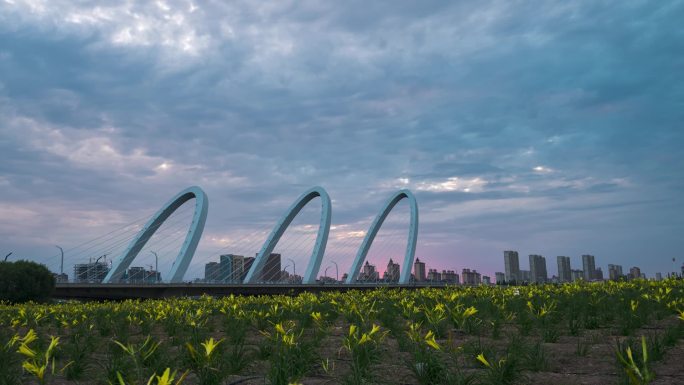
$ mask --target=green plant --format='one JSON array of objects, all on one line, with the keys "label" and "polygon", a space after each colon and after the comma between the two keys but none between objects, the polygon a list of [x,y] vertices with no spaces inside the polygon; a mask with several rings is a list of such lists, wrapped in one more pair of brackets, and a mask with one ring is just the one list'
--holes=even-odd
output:
[{"label": "green plant", "polygon": [[267,374],[270,384],[275,385],[286,385],[297,381],[303,377],[309,369],[315,357],[313,353],[313,346],[302,339],[303,330],[297,327],[294,321],[289,320],[274,325],[274,332],[262,332],[270,341],[272,352],[269,358],[271,364]]},{"label": "green plant", "polygon": [[[170,368],[166,368],[160,376],[155,373],[147,380],[147,385],[181,385],[181,384],[187,375],[188,371],[184,372],[176,381],[177,370],[171,373]],[[119,374],[117,377],[118,385],[127,385],[123,377]]]},{"label": "green plant", "polygon": [[[452,307],[449,311],[450,317],[453,324],[456,329],[460,329],[469,334],[473,332],[477,324],[477,320],[474,316],[479,312],[474,306],[466,307],[461,304],[456,304],[458,305]],[[499,327],[496,321],[493,326],[495,326],[495,329]],[[494,332],[498,334],[498,331]]]},{"label": "green plant", "polygon": [[[128,343],[127,345],[115,340],[113,341],[129,359],[133,370],[123,374],[117,371],[117,377],[122,376],[132,376],[133,382],[142,382],[150,372],[156,372],[153,364],[157,362],[156,358],[160,357],[155,354],[161,343],[160,342],[156,342],[148,335],[143,341],[137,344]],[[128,366],[122,366],[125,368]]]},{"label": "green plant", "polygon": [[388,332],[380,332],[380,326],[373,324],[370,331],[363,331],[355,324],[351,324],[348,332],[343,341],[343,348],[347,350],[351,356],[351,371],[345,379],[345,383],[358,385],[364,383],[370,376],[370,366],[378,360],[379,345]]},{"label": "green plant", "polygon": [[221,350],[217,348],[224,340],[215,341],[212,337],[200,343],[202,348],[195,346],[188,342],[186,346],[189,355],[188,363],[192,371],[197,377],[199,385],[216,385],[220,383],[225,375],[225,371],[223,367],[223,361],[221,355]]},{"label": "green plant", "polygon": [[642,385],[649,384],[654,379],[654,375],[648,367],[648,349],[645,337],[642,336],[641,341],[641,357],[639,357],[635,360],[630,342],[620,344],[619,342],[616,348],[616,355],[619,363],[623,369],[627,376],[631,385]]},{"label": "green plant", "polygon": [[473,339],[468,341],[461,346],[460,345],[459,353],[463,355],[466,361],[469,365],[474,366],[479,365],[480,361],[476,358],[479,354],[483,354],[484,356],[488,357],[494,356],[495,350],[493,346],[482,341],[482,339],[478,337],[477,339]]},{"label": "green plant", "polygon": [[412,360],[408,362],[408,366],[413,372],[420,384],[444,384],[449,374],[444,364],[437,353],[441,348],[435,339],[435,335],[431,329],[423,336],[420,323],[411,323],[407,332],[408,337],[413,344]]},{"label": "green plant", "polygon": [[544,371],[548,370],[549,366],[549,361],[545,350],[543,345],[541,341],[537,341],[537,342],[530,346],[528,348],[523,357],[524,362],[523,367],[528,370],[535,372]]},{"label": "green plant", "polygon": [[658,334],[654,333],[650,333],[647,338],[648,357],[649,357],[651,361],[660,361],[664,356],[666,351],[666,347],[665,343],[664,338],[667,332],[665,332],[662,339]]},{"label": "green plant", "polygon": [[227,317],[224,321],[224,329],[226,336],[226,342],[223,346],[223,353],[226,362],[225,367],[227,374],[236,374],[241,372],[249,363],[249,352],[245,346],[245,342],[246,336],[250,323],[245,314],[242,312],[232,319]]},{"label": "green plant", "polygon": [[423,308],[423,312],[429,328],[433,333],[439,337],[443,337],[445,333],[446,326],[445,321],[447,318],[447,312],[445,307],[442,303],[438,303],[433,307],[427,306]]},{"label": "green plant", "polygon": [[49,376],[55,374],[55,361],[54,356],[55,350],[59,343],[59,337],[51,336],[51,341],[47,348],[43,351],[36,348],[35,350],[29,345],[39,338],[31,328],[25,336],[19,339],[20,343],[18,350],[20,354],[26,357],[21,366],[36,378],[39,384],[43,385],[47,383]]},{"label": "green plant", "polygon": [[479,354],[476,358],[486,369],[485,375],[482,379],[482,384],[501,385],[507,385],[516,383],[516,382],[523,377],[520,369],[517,364],[517,361],[510,356],[507,356],[496,361],[494,359],[491,363],[483,354]]},{"label": "green plant", "polygon": [[21,362],[19,356],[15,354],[15,347],[20,340],[19,335],[13,335],[5,334],[4,329],[0,329],[0,363],[3,363],[0,366],[0,385],[10,385],[19,384],[20,364]]},{"label": "green plant", "polygon": [[529,310],[542,332],[542,337],[545,342],[557,342],[559,337],[559,333],[557,329],[554,325],[553,315],[555,314],[556,305],[556,301],[552,300],[547,303],[545,303],[540,306],[535,307],[532,301],[528,301],[527,304]]},{"label": "green plant", "polygon": [[69,335],[65,336],[65,343],[61,345],[61,351],[70,364],[65,367],[63,371],[67,380],[77,380],[82,379],[90,364],[90,358],[95,349],[96,345],[95,336],[92,332],[93,328],[93,324],[77,323],[68,325],[71,331]]}]

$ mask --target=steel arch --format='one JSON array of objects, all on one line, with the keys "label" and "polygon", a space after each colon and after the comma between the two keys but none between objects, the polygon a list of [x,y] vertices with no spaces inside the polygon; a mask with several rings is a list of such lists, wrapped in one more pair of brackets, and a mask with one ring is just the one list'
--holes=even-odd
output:
[{"label": "steel arch", "polygon": [[110,283],[118,281],[137,255],[166,219],[181,206],[191,199],[195,198],[195,209],[193,219],[181,249],[171,269],[170,276],[170,282],[174,283],[181,282],[194,254],[204,228],[208,210],[208,198],[205,192],[198,186],[192,186],[180,192],[162,207],[145,225],[129,245],[125,252],[117,258],[103,282]]},{"label": "steel arch", "polygon": [[399,282],[401,284],[408,284],[410,280],[412,265],[414,260],[418,229],[418,207],[417,202],[413,194],[408,190],[402,189],[391,196],[385,205],[382,211],[378,214],[365,236],[356,256],[353,264],[347,277],[346,283],[351,284],[357,279],[361,266],[365,260],[371,245],[380,228],[387,217],[396,204],[404,198],[408,199],[410,206],[410,222],[409,233],[406,251]]},{"label": "steel arch", "polygon": [[258,275],[262,270],[267,258],[273,250],[285,231],[304,206],[317,197],[321,197],[321,215],[318,232],[315,245],[305,274],[303,278],[303,284],[310,284],[315,283],[316,279],[325,250],[329,233],[331,221],[331,205],[330,198],[326,191],[322,187],[316,186],[303,193],[290,207],[273,229],[257,256],[244,280],[244,283],[256,283]]}]

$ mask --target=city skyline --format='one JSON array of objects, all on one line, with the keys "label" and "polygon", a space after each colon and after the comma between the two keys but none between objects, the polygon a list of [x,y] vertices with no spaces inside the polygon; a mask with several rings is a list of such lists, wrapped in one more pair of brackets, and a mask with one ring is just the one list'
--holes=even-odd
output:
[{"label": "city skyline", "polygon": [[[205,261],[227,251],[243,255],[254,254],[293,199],[312,186],[324,186],[334,203],[330,241],[323,267],[334,261],[346,272],[364,235],[389,194],[404,188],[414,192],[421,212],[416,256],[440,270],[465,266],[492,277],[501,269],[501,250],[530,250],[519,261],[527,264],[529,253],[545,256],[548,276],[554,275],[557,255],[570,256],[576,270],[578,256],[588,255],[626,267],[639,266],[648,276],[678,270],[684,260],[682,252],[684,157],[684,109],[679,105],[684,87],[675,64],[684,58],[679,32],[684,5],[678,2],[554,3],[397,3],[358,7],[343,3],[191,3],[176,1],[92,5],[58,0],[37,6],[27,1],[0,2],[0,253],[46,263],[54,271],[59,271],[58,245],[67,250],[153,213],[176,192],[192,185],[202,186],[211,201],[204,234],[187,278],[202,276]],[[407,228],[408,205],[401,201],[381,230],[396,250],[385,254],[401,262]],[[159,251],[159,269],[166,278],[178,248],[147,248],[137,265],[147,265]],[[315,200],[290,229],[300,235],[316,230],[319,222]],[[303,272],[310,247],[291,255]],[[234,248],[233,242],[256,233],[243,249]],[[99,255],[78,256],[71,265]]]}]

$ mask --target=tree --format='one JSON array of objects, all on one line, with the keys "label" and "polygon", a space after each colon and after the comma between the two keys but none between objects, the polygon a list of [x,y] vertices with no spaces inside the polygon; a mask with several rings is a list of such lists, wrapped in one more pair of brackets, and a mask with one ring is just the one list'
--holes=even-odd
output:
[{"label": "tree", "polygon": [[13,303],[31,301],[45,301],[49,299],[55,287],[55,279],[52,273],[44,265],[29,261],[20,260],[15,262],[0,262],[0,301],[7,301]]}]

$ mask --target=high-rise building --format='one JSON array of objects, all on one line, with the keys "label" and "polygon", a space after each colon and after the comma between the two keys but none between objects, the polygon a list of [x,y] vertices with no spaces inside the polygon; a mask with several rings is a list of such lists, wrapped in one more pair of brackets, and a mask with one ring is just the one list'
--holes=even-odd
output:
[{"label": "high-rise building", "polygon": [[244,260],[243,266],[243,270],[242,274],[240,278],[240,282],[244,282],[245,279],[253,264],[255,260],[255,257],[245,257]]},{"label": "high-rise building", "polygon": [[657,272],[655,275],[655,279],[658,281],[662,280],[662,274],[661,272]]},{"label": "high-rise building", "polygon": [[609,274],[609,279],[612,280],[616,280],[614,281],[621,279],[623,276],[623,270],[621,265],[608,264]]},{"label": "high-rise building", "polygon": [[505,274],[502,272],[496,272],[495,274],[496,284],[498,284],[499,285],[504,283],[505,281]]},{"label": "high-rise building", "polygon": [[244,273],[245,256],[239,255],[233,255],[232,259],[231,270],[231,275],[228,280],[231,282],[238,282]]},{"label": "high-rise building", "polygon": [[109,272],[110,269],[108,264],[105,262],[90,262],[86,264],[74,264],[74,282],[81,282],[98,283],[102,282]]},{"label": "high-rise building", "polygon": [[394,263],[392,259],[390,257],[385,273],[386,281],[391,282],[397,282],[399,281],[400,273],[400,267],[398,263]]},{"label": "high-rise building", "polygon": [[461,276],[462,276],[463,284],[466,285],[479,285],[481,282],[481,274],[474,270],[467,269],[463,268]]},{"label": "high-rise building", "polygon": [[219,280],[220,276],[220,264],[217,262],[210,262],[205,264],[205,268],[204,279],[207,282],[215,282]]},{"label": "high-rise building", "polygon": [[482,276],[482,284],[487,285],[491,285],[491,278],[488,276]]},{"label": "high-rise building", "polygon": [[592,255],[582,255],[582,259],[584,276],[585,281],[590,281],[594,280],[595,266],[595,257]]},{"label": "high-rise building", "polygon": [[414,264],[414,271],[415,281],[418,282],[422,282],[426,280],[425,262],[421,262],[419,258],[417,258]]},{"label": "high-rise building", "polygon": [[220,272],[218,280],[222,282],[238,282],[243,274],[244,270],[244,265],[245,257],[241,255],[231,254],[224,254],[220,256]]},{"label": "high-rise building", "polygon": [[630,270],[629,275],[630,279],[636,279],[641,278],[641,272],[640,268],[635,266],[636,267],[631,267]]},{"label": "high-rise building", "polygon": [[233,254],[224,254],[219,256],[220,271],[218,281],[223,282],[227,282],[232,275],[232,260]]},{"label": "high-rise building", "polygon": [[531,282],[536,283],[545,283],[548,278],[546,265],[546,261],[544,257],[540,255],[529,255],[530,273]]},{"label": "high-rise building", "polygon": [[504,251],[505,273],[506,279],[509,283],[515,281],[522,281],[521,271],[519,265],[519,257],[517,251],[507,250],[509,251]]},{"label": "high-rise building", "polygon": [[557,256],[558,272],[558,276],[559,282],[571,282],[572,280],[570,258],[566,256]]},{"label": "high-rise building", "polygon": [[261,281],[270,282],[277,282],[281,280],[281,254],[275,253],[271,253],[268,257],[266,262],[263,267],[261,274]]}]

